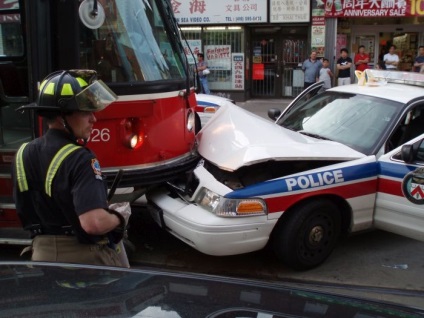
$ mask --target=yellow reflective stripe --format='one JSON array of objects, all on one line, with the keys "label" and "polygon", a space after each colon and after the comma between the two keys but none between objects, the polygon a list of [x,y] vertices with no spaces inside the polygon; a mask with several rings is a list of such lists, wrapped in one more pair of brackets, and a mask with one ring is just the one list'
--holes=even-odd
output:
[{"label": "yellow reflective stripe", "polygon": [[[54,95],[55,85],[54,83],[47,83],[47,86],[46,87],[43,93],[49,95]],[[46,84],[44,84],[44,86],[43,84],[41,88],[40,86],[40,92],[43,86],[44,87]]]},{"label": "yellow reflective stripe", "polygon": [[76,78],[76,79],[78,82],[81,88],[82,87],[88,86],[88,84],[83,78],[79,77]]},{"label": "yellow reflective stripe", "polygon": [[26,143],[22,144],[17,153],[16,158],[16,175],[18,187],[20,192],[23,192],[28,190],[28,185],[26,177],[26,175],[23,162],[23,151],[26,146],[29,143]]},{"label": "yellow reflective stripe", "polygon": [[74,95],[73,88],[72,90],[72,85],[70,83],[66,83],[64,84],[63,84],[60,96],[70,96]]},{"label": "yellow reflective stripe", "polygon": [[47,195],[51,197],[51,188],[53,180],[57,171],[65,158],[73,152],[82,147],[72,144],[68,144],[63,147],[57,152],[49,166],[47,173],[45,184],[45,190]]}]

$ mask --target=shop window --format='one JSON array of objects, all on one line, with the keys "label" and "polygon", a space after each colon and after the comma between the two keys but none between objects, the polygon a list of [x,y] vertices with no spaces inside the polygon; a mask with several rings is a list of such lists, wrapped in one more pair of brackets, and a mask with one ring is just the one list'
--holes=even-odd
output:
[{"label": "shop window", "polygon": [[23,47],[24,40],[23,42],[22,28],[20,20],[21,18],[19,13],[15,12],[8,14],[0,14],[1,21],[0,26],[0,57],[19,57],[23,56],[24,46]]},{"label": "shop window", "polygon": [[398,69],[402,71],[411,71],[413,67],[414,61],[417,54],[417,45],[418,33],[405,33],[403,34],[396,34],[393,38],[393,43],[397,48],[397,52],[396,52],[399,56],[400,61]]},{"label": "shop window", "polygon": [[183,34],[188,41],[190,47],[195,55],[199,49],[205,54],[205,59],[208,63],[209,68],[211,72],[208,76],[208,82],[211,90],[230,90],[234,88],[232,69],[232,54],[237,53],[244,53],[244,28],[237,26],[218,26],[216,27],[191,27],[186,27],[182,28]]}]

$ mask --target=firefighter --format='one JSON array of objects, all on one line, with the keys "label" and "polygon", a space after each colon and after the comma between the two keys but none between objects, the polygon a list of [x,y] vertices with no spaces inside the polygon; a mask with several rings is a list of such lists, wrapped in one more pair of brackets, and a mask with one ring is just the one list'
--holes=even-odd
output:
[{"label": "firefighter", "polygon": [[109,208],[107,200],[107,189],[99,163],[94,153],[85,147],[96,119],[94,113],[103,109],[116,100],[117,96],[101,81],[96,80],[96,72],[89,70],[72,70],[53,72],[41,83],[37,102],[20,107],[20,111],[33,110],[47,121],[48,129],[44,135],[24,145],[18,150],[13,166],[14,198],[18,215],[25,230],[30,231],[32,240],[32,261],[44,261],[119,266],[124,266],[115,246],[122,240],[130,212],[126,211],[119,212]]}]

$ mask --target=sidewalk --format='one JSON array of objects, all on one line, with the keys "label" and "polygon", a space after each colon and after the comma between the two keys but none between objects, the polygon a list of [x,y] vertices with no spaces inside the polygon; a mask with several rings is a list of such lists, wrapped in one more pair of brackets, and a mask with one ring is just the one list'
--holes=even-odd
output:
[{"label": "sidewalk", "polygon": [[256,114],[264,118],[269,119],[268,115],[267,113],[269,109],[273,108],[277,108],[282,111],[284,109],[291,103],[292,99],[283,98],[279,99],[251,99],[244,102],[237,102],[236,104],[240,107]]}]

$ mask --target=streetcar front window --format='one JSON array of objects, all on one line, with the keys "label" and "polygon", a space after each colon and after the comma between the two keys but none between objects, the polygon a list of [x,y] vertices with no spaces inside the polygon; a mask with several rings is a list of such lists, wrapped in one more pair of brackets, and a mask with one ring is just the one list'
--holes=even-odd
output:
[{"label": "streetcar front window", "polygon": [[183,67],[184,63],[182,59],[183,54],[182,50],[171,37],[171,32],[167,32],[165,23],[156,5],[154,0],[98,0],[104,10],[106,18],[102,26],[97,29],[90,29],[81,24],[81,65],[91,69],[96,69],[100,78],[107,82],[144,82],[173,79],[181,79],[185,76]]}]

